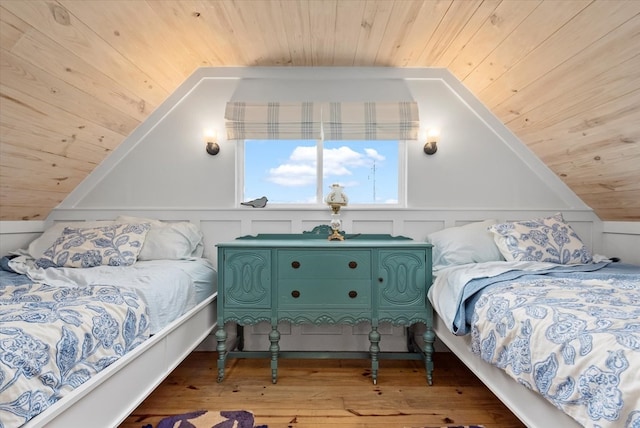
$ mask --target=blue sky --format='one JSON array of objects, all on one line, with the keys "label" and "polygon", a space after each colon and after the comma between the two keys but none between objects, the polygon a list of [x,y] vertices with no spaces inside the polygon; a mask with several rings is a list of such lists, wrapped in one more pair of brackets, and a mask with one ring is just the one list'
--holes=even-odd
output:
[{"label": "blue sky", "polygon": [[[245,141],[245,201],[267,195],[270,203],[316,203],[316,142],[294,140],[270,141]],[[376,203],[397,203],[398,193],[398,142],[380,141],[324,141],[324,150],[323,197],[327,194],[332,183],[341,183],[351,203],[371,204]]]}]

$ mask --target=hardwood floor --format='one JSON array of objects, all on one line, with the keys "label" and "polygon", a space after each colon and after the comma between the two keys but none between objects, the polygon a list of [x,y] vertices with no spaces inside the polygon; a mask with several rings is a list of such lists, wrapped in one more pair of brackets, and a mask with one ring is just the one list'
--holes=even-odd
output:
[{"label": "hardwood floor", "polygon": [[194,352],[121,424],[119,428],[140,428],[147,424],[155,424],[164,416],[202,409],[217,410],[252,410],[257,424],[266,424],[270,428],[383,428],[481,424],[488,428],[524,428],[523,424],[452,354],[440,352],[434,358],[436,366],[433,387],[426,384],[424,366],[418,361],[381,360],[377,386],[372,384],[368,360],[280,359],[278,383],[272,385],[269,361],[256,359],[228,360],[225,381],[217,384],[216,352]]}]

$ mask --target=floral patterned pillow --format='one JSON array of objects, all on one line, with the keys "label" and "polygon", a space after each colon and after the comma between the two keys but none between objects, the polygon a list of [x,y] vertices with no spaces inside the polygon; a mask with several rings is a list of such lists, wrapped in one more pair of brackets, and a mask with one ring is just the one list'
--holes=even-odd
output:
[{"label": "floral patterned pillow", "polygon": [[150,226],[150,224],[116,224],[92,228],[76,228],[66,227],[62,233],[36,262],[39,267],[64,267],[85,268],[103,265],[114,266],[128,266],[135,263],[139,254]]},{"label": "floral patterned pillow", "polygon": [[489,227],[488,230],[493,233],[496,244],[507,261],[533,261],[548,262],[560,264],[581,264],[592,263],[592,254],[575,232],[564,220],[562,214],[558,213],[554,216],[526,221],[497,224]]}]

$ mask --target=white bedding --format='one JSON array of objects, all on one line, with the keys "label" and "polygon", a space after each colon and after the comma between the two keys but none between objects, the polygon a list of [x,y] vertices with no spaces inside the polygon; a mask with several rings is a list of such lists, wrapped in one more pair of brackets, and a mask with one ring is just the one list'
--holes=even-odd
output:
[{"label": "white bedding", "polygon": [[19,256],[10,261],[9,265],[15,272],[26,275],[33,281],[56,286],[116,285],[136,289],[142,296],[149,308],[151,334],[155,334],[171,322],[186,312],[215,291],[216,272],[214,268],[208,260],[203,258],[195,258],[187,260],[161,260],[139,261],[133,265],[124,267],[100,266],[82,269],[72,268],[49,268],[45,269],[35,266],[33,257]]},{"label": "white bedding", "polygon": [[498,261],[494,262],[476,263],[452,266],[435,272],[435,279],[433,284],[429,291],[428,296],[435,310],[445,322],[448,329],[456,334],[456,329],[454,325],[454,320],[456,312],[461,302],[465,285],[471,280],[475,278],[489,277],[494,277],[506,272],[518,270],[527,271],[540,271],[552,268],[557,265],[551,263],[533,262],[526,261],[520,262],[513,262]]},{"label": "white bedding", "polygon": [[193,259],[171,260],[172,264],[183,270],[191,277],[195,290],[195,296],[196,304],[203,301],[217,291],[217,272],[209,260],[202,258]]}]

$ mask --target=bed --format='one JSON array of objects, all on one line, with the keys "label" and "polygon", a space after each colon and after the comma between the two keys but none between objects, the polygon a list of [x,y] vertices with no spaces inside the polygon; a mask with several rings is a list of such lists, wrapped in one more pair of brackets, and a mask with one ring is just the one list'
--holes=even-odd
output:
[{"label": "bed", "polygon": [[500,223],[490,220],[437,232],[427,237],[434,245],[435,280],[428,296],[438,316],[434,328],[437,335],[528,427],[571,426],[600,427],[640,427],[640,267],[612,261],[602,256],[592,255],[560,213],[550,217],[518,222]]},{"label": "bed", "polygon": [[2,261],[0,273],[0,423],[1,427],[116,426],[213,330],[215,322],[216,273],[211,263],[202,256],[202,235],[193,224],[185,222],[165,223],[152,219],[120,217],[113,221],[64,224],[55,224],[28,246]]}]

